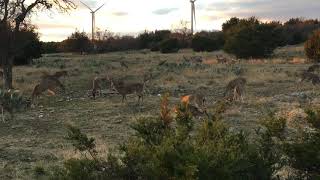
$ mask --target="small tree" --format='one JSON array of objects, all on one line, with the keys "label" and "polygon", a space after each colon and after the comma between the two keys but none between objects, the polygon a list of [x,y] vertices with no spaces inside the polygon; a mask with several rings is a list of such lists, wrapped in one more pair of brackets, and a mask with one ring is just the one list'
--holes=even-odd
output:
[{"label": "small tree", "polygon": [[90,52],[93,48],[93,44],[91,42],[89,38],[85,32],[81,32],[75,31],[77,32],[72,33],[72,35],[62,42],[63,50],[66,51],[70,52],[74,52],[82,54],[86,52]]},{"label": "small tree", "polygon": [[59,48],[60,44],[60,42],[41,42],[41,53],[47,54],[54,53],[58,53],[60,52]]},{"label": "small tree", "polygon": [[320,62],[320,30],[318,30],[313,33],[313,34],[305,44],[305,52],[308,58],[314,61],[319,62]]},{"label": "small tree", "polygon": [[270,56],[275,48],[280,44],[278,39],[279,34],[278,29],[275,28],[274,24],[262,23],[256,18],[252,17],[253,18],[239,20],[240,22],[233,26],[226,28],[228,29],[225,33],[225,41],[224,50],[229,53],[233,54],[240,58],[248,58],[250,57],[257,58]]},{"label": "small tree", "polygon": [[17,36],[22,29],[26,19],[31,16],[31,14],[44,9],[50,9],[57,6],[59,10],[66,11],[72,8],[75,8],[75,5],[69,0],[31,0],[27,1],[23,0],[22,1],[10,0],[1,0],[0,3],[0,61],[1,59],[4,74],[3,78],[4,82],[4,87],[7,89],[12,89],[12,72],[13,62],[15,57],[23,48],[25,42],[20,40]]},{"label": "small tree", "polygon": [[139,46],[140,49],[144,49],[149,48],[150,43],[153,41],[153,37],[152,32],[144,31],[146,32],[144,32],[140,34],[139,34],[137,38],[138,38]]},{"label": "small tree", "polygon": [[192,40],[191,46],[193,50],[197,52],[204,51],[208,51],[208,52],[212,51],[217,50],[223,47],[224,42],[223,33],[221,32],[206,32],[205,31],[195,34]]},{"label": "small tree", "polygon": [[33,58],[40,58],[41,56],[42,51],[41,50],[41,44],[40,42],[38,33],[35,32],[35,27],[28,25],[18,33],[17,37],[25,42],[23,47],[21,47],[21,51],[19,51],[14,59],[14,65],[26,65],[31,63]]},{"label": "small tree", "polygon": [[159,47],[162,54],[163,53],[174,53],[179,51],[179,43],[178,39],[174,38],[170,38],[168,39],[167,39],[161,42]]}]

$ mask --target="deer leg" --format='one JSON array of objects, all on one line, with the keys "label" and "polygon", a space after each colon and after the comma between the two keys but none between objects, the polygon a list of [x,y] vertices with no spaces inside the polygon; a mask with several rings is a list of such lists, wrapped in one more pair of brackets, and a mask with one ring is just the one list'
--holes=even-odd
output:
[{"label": "deer leg", "polygon": [[49,89],[47,90],[51,96],[55,96],[56,94],[53,90]]},{"label": "deer leg", "polygon": [[233,99],[232,97],[233,101],[236,101],[236,89],[235,87],[233,94]]},{"label": "deer leg", "polygon": [[14,116],[13,112],[10,112],[10,116],[11,120],[13,120]]},{"label": "deer leg", "polygon": [[55,81],[60,88],[61,88],[63,92],[65,92],[65,88],[63,84],[57,79]]},{"label": "deer leg", "polygon": [[94,89],[93,88],[92,93],[92,94],[94,101],[96,97],[96,93]]},{"label": "deer leg", "polygon": [[96,90],[97,93],[100,98],[101,95],[101,89],[100,85],[99,85]]},{"label": "deer leg", "polygon": [[125,99],[126,101],[126,95],[122,95],[122,102],[123,104]]},{"label": "deer leg", "polygon": [[140,101],[141,97],[142,96],[138,95],[138,105],[140,105]]},{"label": "deer leg", "polygon": [[5,122],[4,115],[4,111],[3,107],[1,107],[2,117],[2,121]]}]

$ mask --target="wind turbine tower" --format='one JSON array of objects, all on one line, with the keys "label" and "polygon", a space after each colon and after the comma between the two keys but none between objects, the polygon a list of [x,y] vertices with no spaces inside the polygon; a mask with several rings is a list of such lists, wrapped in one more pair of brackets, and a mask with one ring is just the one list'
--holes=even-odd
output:
[{"label": "wind turbine tower", "polygon": [[196,22],[195,6],[195,1],[197,0],[190,0],[191,6],[191,33],[193,34],[194,33],[194,29]]},{"label": "wind turbine tower", "polygon": [[80,1],[81,3],[89,9],[91,14],[92,14],[92,41],[94,41],[95,37],[95,13],[99,10],[105,5],[103,4],[95,10],[92,10],[89,6],[84,3],[85,2]]}]

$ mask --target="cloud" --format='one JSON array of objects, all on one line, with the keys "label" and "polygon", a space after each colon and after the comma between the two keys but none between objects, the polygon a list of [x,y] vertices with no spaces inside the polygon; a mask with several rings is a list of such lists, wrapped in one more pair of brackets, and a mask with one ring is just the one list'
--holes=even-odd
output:
[{"label": "cloud", "polygon": [[160,15],[165,15],[178,10],[178,8],[162,8],[164,9],[160,9],[153,11],[153,14]]},{"label": "cloud", "polygon": [[218,13],[226,17],[245,17],[256,16],[260,18],[278,20],[283,21],[293,17],[298,17],[317,18],[318,16],[317,12],[320,8],[320,2],[317,0],[306,0],[302,4],[302,0],[242,0],[237,1],[219,2],[214,3],[210,3],[206,9],[205,8],[206,13]]},{"label": "cloud", "polygon": [[39,23],[36,25],[42,29],[74,29],[75,26],[74,25],[66,24],[57,24],[43,23]]}]

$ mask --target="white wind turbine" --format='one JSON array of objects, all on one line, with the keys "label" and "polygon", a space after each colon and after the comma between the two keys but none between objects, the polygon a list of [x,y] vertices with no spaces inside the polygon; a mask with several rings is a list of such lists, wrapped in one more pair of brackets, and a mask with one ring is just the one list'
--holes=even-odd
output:
[{"label": "white wind turbine", "polygon": [[105,4],[103,4],[95,10],[94,11],[87,5],[81,1],[80,1],[83,5],[87,7],[91,12],[90,12],[92,15],[92,41],[94,41],[95,33],[95,13],[102,8]]},{"label": "white wind turbine", "polygon": [[191,6],[191,31],[192,35],[194,32],[194,28],[196,24],[196,19],[195,8],[195,4],[194,4],[196,0],[190,0]]}]

